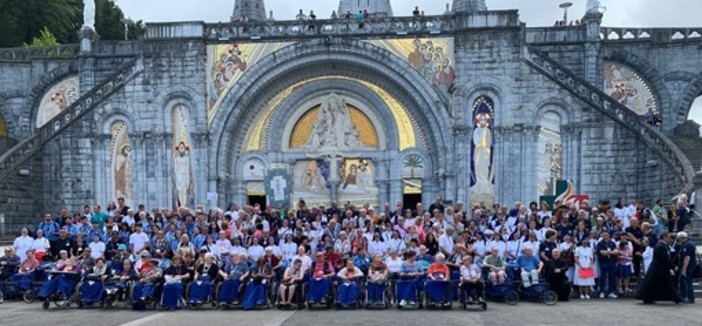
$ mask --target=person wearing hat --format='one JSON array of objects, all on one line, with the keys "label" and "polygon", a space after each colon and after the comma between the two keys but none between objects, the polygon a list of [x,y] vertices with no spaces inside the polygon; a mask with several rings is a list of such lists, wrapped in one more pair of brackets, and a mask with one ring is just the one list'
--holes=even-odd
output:
[{"label": "person wearing hat", "polygon": [[680,273],[679,295],[681,300],[694,305],[695,301],[693,283],[693,273],[696,267],[697,261],[696,245],[689,240],[687,232],[677,232],[677,241],[680,247],[678,253],[679,265],[681,266]]},{"label": "person wearing hat", "polygon": [[646,304],[652,304],[658,301],[673,301],[677,303],[681,302],[675,291],[673,280],[674,268],[670,258],[670,253],[669,246],[672,242],[672,237],[668,232],[664,232],[660,236],[658,243],[655,247],[651,264],[636,294],[636,299],[641,300]]}]

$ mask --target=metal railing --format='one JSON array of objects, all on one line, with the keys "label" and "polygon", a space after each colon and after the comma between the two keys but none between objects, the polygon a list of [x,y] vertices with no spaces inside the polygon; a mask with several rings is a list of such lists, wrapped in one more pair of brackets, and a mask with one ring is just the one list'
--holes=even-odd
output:
[{"label": "metal railing", "polygon": [[131,80],[143,71],[143,65],[139,59],[133,59],[118,68],[116,72],[108,77],[102,82],[96,86],[41,127],[36,132],[33,136],[21,142],[0,156],[0,179],[4,178],[10,173],[19,167],[28,160],[48,142],[66,129],[84,115],[89,112],[112,95],[122,88]]},{"label": "metal railing", "polygon": [[570,71],[552,59],[533,48],[527,47],[523,54],[524,60],[531,66],[555,82],[575,96],[614,121],[628,129],[655,152],[659,158],[669,166],[681,183],[680,193],[689,193],[693,191],[695,174],[692,164],[682,151],[667,137],[647,123],[643,118],[625,106],[616,101],[599,89]]}]

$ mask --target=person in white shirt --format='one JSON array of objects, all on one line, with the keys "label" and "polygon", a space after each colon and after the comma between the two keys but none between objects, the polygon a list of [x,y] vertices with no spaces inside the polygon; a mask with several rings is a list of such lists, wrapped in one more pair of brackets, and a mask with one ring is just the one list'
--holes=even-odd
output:
[{"label": "person in white shirt", "polygon": [[373,236],[373,240],[368,244],[368,252],[373,256],[379,255],[382,257],[384,257],[386,253],[387,245],[382,240],[381,234],[379,232],[375,232]]},{"label": "person in white shirt", "polygon": [[351,249],[351,243],[348,239],[347,237],[347,233],[344,231],[340,231],[338,235],[338,239],[335,241],[334,246],[334,250],[338,253],[343,257],[346,255],[350,255]]},{"label": "person in white shirt", "polygon": [[449,257],[453,255],[454,249],[454,242],[453,235],[454,229],[451,225],[439,236],[439,246],[441,251],[445,256]]},{"label": "person in white shirt", "polygon": [[122,217],[122,222],[120,223],[125,223],[129,225],[130,229],[135,222],[135,221],[132,215],[128,214]]},{"label": "person in white shirt", "polygon": [[249,248],[247,252],[247,255],[251,260],[256,261],[261,257],[265,256],[265,251],[263,247],[259,244],[259,240],[257,237],[253,237],[252,240],[252,244]]},{"label": "person in white shirt", "polygon": [[299,246],[298,249],[298,253],[292,258],[292,262],[299,258],[302,263],[302,267],[303,271],[307,272],[310,268],[312,263],[312,259],[306,254],[305,247],[303,246]]},{"label": "person in white shirt", "polygon": [[129,244],[131,247],[133,253],[140,253],[146,246],[149,240],[147,235],[142,232],[142,228],[141,224],[136,224],[136,232],[130,235],[129,240]]},{"label": "person in white shirt", "polygon": [[28,228],[21,228],[21,235],[14,240],[13,246],[16,253],[19,257],[22,263],[26,258],[26,252],[31,249],[33,245],[34,239],[28,235]]},{"label": "person in white shirt", "polygon": [[389,249],[389,256],[385,259],[385,263],[387,267],[389,272],[392,274],[399,274],[401,271],[402,265],[404,262],[402,258],[400,258],[397,251],[393,249]]},{"label": "person in white shirt", "polygon": [[226,237],[226,232],[224,231],[220,231],[219,234],[219,240],[217,240],[215,245],[218,249],[218,252],[216,254],[218,259],[219,257],[224,255],[229,256],[229,255],[231,251],[231,243]]},{"label": "person in white shirt", "polygon": [[106,249],[106,245],[101,240],[100,242],[100,237],[96,235],[97,236],[93,236],[93,240],[94,241],[89,244],[89,248],[91,249],[91,257],[95,259],[102,257],[103,257],[104,253]]},{"label": "person in white shirt", "polygon": [[50,250],[50,243],[48,239],[44,237],[43,231],[39,229],[39,230],[36,231],[37,238],[33,240],[31,247],[32,251],[33,249],[37,255],[37,257],[41,257],[45,254]]}]

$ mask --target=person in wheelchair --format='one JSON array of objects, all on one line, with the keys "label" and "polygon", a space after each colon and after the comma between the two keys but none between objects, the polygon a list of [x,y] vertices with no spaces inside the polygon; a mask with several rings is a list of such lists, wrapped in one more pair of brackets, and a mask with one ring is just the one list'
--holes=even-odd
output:
[{"label": "person in wheelchair", "polygon": [[477,301],[481,303],[483,302],[483,285],[481,281],[482,272],[480,267],[473,263],[473,256],[468,255],[463,258],[463,263],[460,269],[460,278],[459,287],[463,292],[466,299],[469,299],[468,303],[472,304]]},{"label": "person in wheelchair", "polygon": [[[27,291],[31,289],[32,283],[35,279],[35,272],[39,265],[33,250],[29,249],[26,253],[26,258],[19,266],[15,265],[9,278],[9,282],[13,285],[15,285],[18,290]],[[9,274],[9,268],[12,264],[10,260],[7,260],[8,264],[3,266],[3,270],[7,267]],[[11,258],[16,258],[19,262],[19,257],[15,255]],[[7,295],[12,295],[12,291],[8,291]]]},{"label": "person in wheelchair", "polygon": [[220,304],[233,305],[239,305],[240,289],[245,283],[249,275],[249,266],[247,260],[247,255],[244,253],[230,252],[230,260],[225,267],[225,276],[223,281],[220,286],[218,301]]},{"label": "person in wheelchair", "polygon": [[311,264],[310,271],[310,278],[308,283],[307,300],[309,305],[318,304],[326,304],[327,296],[329,295],[331,287],[331,280],[335,275],[335,271],[331,263],[325,261],[324,254],[318,251],[315,255],[315,261]]},{"label": "person in wheelchair", "polygon": [[420,288],[419,278],[423,276],[423,268],[416,260],[417,254],[413,251],[407,251],[405,254],[405,261],[402,266],[400,274],[400,278],[397,283],[397,298],[399,301],[399,306],[403,307],[407,305],[416,306],[417,294]]},{"label": "person in wheelchair", "polygon": [[216,258],[214,253],[209,252],[204,255],[204,263],[197,267],[194,281],[188,286],[188,304],[199,304],[210,301],[212,297],[213,284],[219,276],[226,277],[226,273],[220,270],[219,266],[216,263]]},{"label": "person in wheelchair", "polygon": [[448,266],[445,262],[445,256],[441,253],[436,255],[434,263],[429,266],[428,273],[428,279],[425,284],[425,291],[430,303],[438,303],[445,308],[450,307],[452,299],[452,284],[450,280],[450,272]]},{"label": "person in wheelchair", "polygon": [[110,267],[105,262],[105,258],[98,258],[95,265],[90,270],[86,271],[82,284],[80,288],[81,305],[86,304],[90,304],[102,301],[104,297],[104,292],[105,288],[104,283],[111,273]]},{"label": "person in wheelchair", "polygon": [[134,303],[134,308],[138,310],[143,308],[147,301],[154,298],[153,297],[156,291],[158,281],[161,277],[161,273],[157,267],[159,263],[158,259],[154,261],[148,258],[142,258],[138,271],[138,282],[134,286],[132,294],[132,298]]},{"label": "person in wheelchair", "polygon": [[367,286],[368,296],[367,300],[370,305],[382,304],[383,302],[385,287],[389,279],[389,271],[381,255],[375,255],[371,264],[369,267],[368,276],[368,282]]},{"label": "person in wheelchair", "polygon": [[257,259],[256,264],[251,270],[249,283],[247,285],[242,306],[245,310],[252,309],[258,306],[264,306],[267,302],[267,290],[270,282],[274,275],[272,267],[267,261],[265,257],[262,256]]},{"label": "person in wheelchair", "polygon": [[164,281],[165,279],[161,304],[168,309],[174,309],[179,307],[182,295],[184,283],[189,279],[190,275],[187,268],[183,264],[182,256],[176,254],[171,261],[171,266],[166,269],[164,273]]},{"label": "person in wheelchair", "polygon": [[123,301],[127,299],[128,292],[131,282],[135,281],[139,278],[137,272],[134,270],[132,262],[130,259],[125,259],[122,263],[121,270],[110,278],[108,283],[113,286],[117,289],[117,301]]},{"label": "person in wheelchair", "polygon": [[492,284],[501,284],[505,282],[506,276],[506,268],[507,266],[505,260],[499,254],[499,248],[495,246],[491,248],[490,254],[485,257],[483,261],[483,267],[488,270],[488,278]]},{"label": "person in wheelchair", "polygon": [[4,250],[5,256],[0,257],[0,282],[6,281],[18,272],[18,268],[21,264],[19,256],[15,254],[14,248],[10,247],[6,247]]},{"label": "person in wheelchair", "polygon": [[279,294],[280,298],[279,307],[285,308],[291,306],[296,293],[297,287],[303,282],[304,278],[304,272],[302,268],[302,261],[299,259],[295,259],[290,266],[286,270],[283,276],[282,282],[279,287]]},{"label": "person in wheelchair", "polygon": [[353,259],[346,259],[346,266],[337,273],[337,276],[340,280],[337,295],[337,301],[342,307],[346,308],[357,303],[360,292],[360,287],[359,282],[363,276],[363,272],[359,268],[354,265]]},{"label": "person in wheelchair", "polygon": [[543,267],[543,262],[533,255],[533,249],[528,246],[524,249],[524,255],[519,257],[517,260],[517,264],[519,268],[524,287],[529,288],[533,284],[539,284],[539,276]]},{"label": "person in wheelchair", "polygon": [[52,276],[49,281],[44,284],[39,290],[38,297],[47,299],[54,295],[59,295],[61,299],[69,298],[72,294],[79,277],[80,268],[73,257],[62,265],[56,265],[51,272]]}]

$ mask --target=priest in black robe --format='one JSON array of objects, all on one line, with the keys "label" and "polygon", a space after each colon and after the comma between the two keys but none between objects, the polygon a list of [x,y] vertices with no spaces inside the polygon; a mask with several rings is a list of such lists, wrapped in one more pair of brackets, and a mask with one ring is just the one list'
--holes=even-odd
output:
[{"label": "priest in black robe", "polygon": [[546,262],[545,277],[546,282],[549,284],[550,289],[557,293],[559,301],[568,301],[570,294],[570,286],[566,274],[568,267],[566,261],[562,258],[558,249],[552,249],[552,258]]},{"label": "priest in black robe", "polygon": [[651,304],[657,301],[672,301],[678,304],[680,300],[675,290],[674,283],[674,266],[671,261],[669,245],[673,241],[669,233],[665,232],[661,234],[659,241],[654,249],[653,258],[650,266],[637,292],[636,297],[639,300],[643,300],[644,304]]}]

